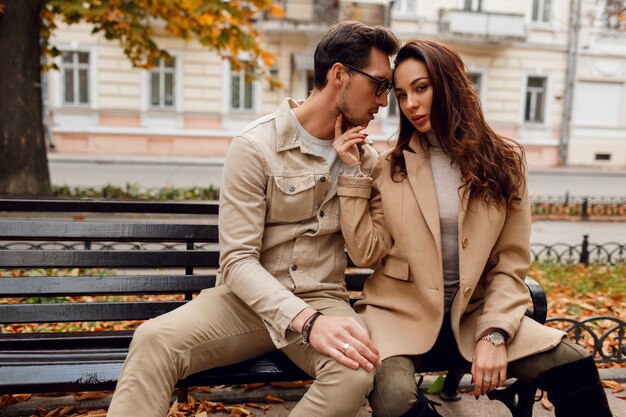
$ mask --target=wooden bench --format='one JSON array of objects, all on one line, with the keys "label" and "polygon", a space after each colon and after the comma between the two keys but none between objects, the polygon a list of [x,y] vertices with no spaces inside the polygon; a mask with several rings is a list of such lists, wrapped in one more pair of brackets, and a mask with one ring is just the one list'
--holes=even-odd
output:
[{"label": "wooden bench", "polygon": [[[203,289],[215,285],[219,256],[218,248],[217,203],[129,202],[81,200],[20,200],[6,199],[0,202],[0,296],[0,394],[113,390],[132,337],[132,330],[99,329],[89,331],[95,322],[142,321],[169,311],[183,304]],[[188,386],[307,380],[311,378],[278,352],[230,366],[203,371],[179,382],[179,401],[185,401]],[[507,392],[497,393],[513,411],[515,416],[530,416],[534,389],[517,381]],[[526,282],[531,292],[534,307],[526,313],[543,324],[547,311],[545,295],[537,283],[528,277]],[[449,370],[442,396],[445,400],[454,400],[460,378],[468,369]],[[346,279],[349,290],[359,291],[370,272],[348,267]],[[448,370],[446,363],[424,360],[420,372]],[[51,331],[49,323],[74,323],[63,332]],[[15,330],[30,323],[29,333]],[[171,300],[156,300],[157,295],[171,296]]]}]

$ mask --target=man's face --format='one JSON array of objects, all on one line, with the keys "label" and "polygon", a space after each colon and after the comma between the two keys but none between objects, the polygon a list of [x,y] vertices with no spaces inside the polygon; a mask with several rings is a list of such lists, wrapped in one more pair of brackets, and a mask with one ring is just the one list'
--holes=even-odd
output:
[{"label": "man's face", "polygon": [[[372,120],[380,107],[385,107],[388,103],[388,93],[386,90],[378,96],[375,94],[379,85],[375,80],[362,73],[345,68],[349,78],[346,86],[341,93],[338,104],[338,110],[343,116],[343,131],[352,126],[366,125]],[[391,69],[388,56],[377,49],[372,49],[369,65],[359,70],[376,78],[380,79],[391,80]]]}]

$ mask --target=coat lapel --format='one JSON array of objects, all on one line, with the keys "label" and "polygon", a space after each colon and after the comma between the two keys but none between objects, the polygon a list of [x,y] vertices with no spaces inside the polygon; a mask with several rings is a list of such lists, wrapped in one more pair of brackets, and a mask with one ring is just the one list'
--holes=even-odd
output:
[{"label": "coat lapel", "polygon": [[409,147],[415,152],[403,151],[406,164],[408,181],[432,236],[436,244],[439,259],[441,260],[441,238],[439,217],[437,196],[427,148],[419,137],[414,136]]}]

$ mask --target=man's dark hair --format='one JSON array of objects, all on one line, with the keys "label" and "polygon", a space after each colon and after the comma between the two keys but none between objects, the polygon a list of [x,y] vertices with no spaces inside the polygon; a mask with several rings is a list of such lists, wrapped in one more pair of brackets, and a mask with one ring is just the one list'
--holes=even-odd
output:
[{"label": "man's dark hair", "polygon": [[327,81],[327,74],[330,68],[337,62],[348,64],[360,70],[369,64],[372,49],[376,48],[389,56],[394,55],[400,49],[400,42],[394,33],[388,28],[381,26],[369,26],[357,21],[345,21],[332,26],[326,33],[318,44],[314,56],[314,87],[320,89],[325,88]]}]

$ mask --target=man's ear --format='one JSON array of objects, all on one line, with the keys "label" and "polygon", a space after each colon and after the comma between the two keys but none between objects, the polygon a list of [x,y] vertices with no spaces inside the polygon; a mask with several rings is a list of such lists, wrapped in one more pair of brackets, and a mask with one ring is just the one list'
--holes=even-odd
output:
[{"label": "man's ear", "polygon": [[345,71],[345,67],[339,63],[335,63],[330,69],[328,73],[328,82],[337,88],[341,88],[344,82],[347,75]]}]

